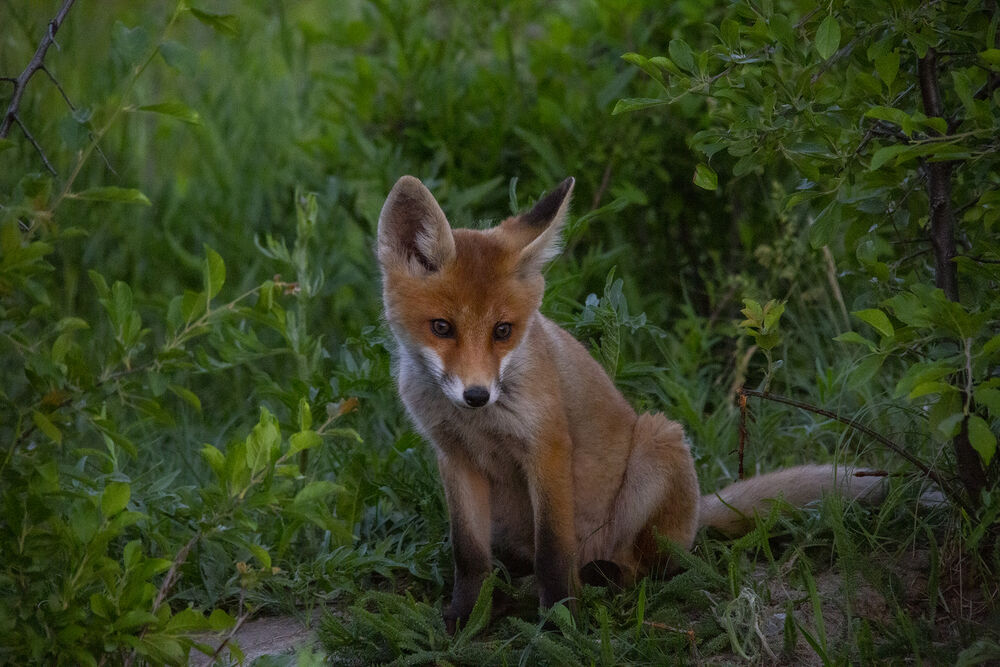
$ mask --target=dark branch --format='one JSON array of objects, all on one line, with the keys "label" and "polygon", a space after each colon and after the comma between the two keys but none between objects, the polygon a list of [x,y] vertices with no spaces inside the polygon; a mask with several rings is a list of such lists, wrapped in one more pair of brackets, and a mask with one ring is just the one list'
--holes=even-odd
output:
[{"label": "dark branch", "polygon": [[15,115],[14,117],[14,121],[22,131],[26,137],[36,150],[40,156],[44,164],[50,173],[54,176],[59,176],[49,161],[43,150],[28,129],[21,121],[19,117]]},{"label": "dark branch", "polygon": [[[768,400],[785,404],[831,418],[867,435],[909,462],[917,468],[928,478],[935,482],[945,493],[949,493],[950,488],[937,472],[933,470],[919,459],[908,452],[904,447],[880,434],[857,421],[825,409],[779,395],[767,392],[748,389],[744,387],[740,389],[741,395],[758,397]],[[950,494],[957,503],[965,506],[961,498],[954,494]]]},{"label": "dark branch", "polygon": [[[951,200],[951,178],[952,166],[951,162],[930,162],[925,165],[928,176],[928,193],[930,208],[930,236],[935,256],[936,286],[944,291],[948,299],[955,302],[959,301],[957,268],[953,260],[956,254],[955,237],[955,218]],[[918,73],[924,112],[928,117],[944,117],[938,78],[937,55],[933,48],[928,48],[926,55],[918,61]]]},{"label": "dark branch", "polygon": [[[954,259],[957,253],[955,235],[956,219],[951,199],[952,181],[952,162],[942,161],[925,163],[930,211],[930,237],[934,253],[936,286],[942,289],[949,301],[959,302],[958,270]],[[972,502],[977,503],[981,491],[986,485],[986,474],[977,451],[972,447],[968,431],[969,415],[962,419],[959,433],[952,440],[959,476]],[[918,75],[924,112],[929,117],[945,118],[940,91],[937,56],[934,48],[929,48],[925,56],[918,61]],[[964,400],[966,395],[964,391],[960,394]]]},{"label": "dark branch", "polygon": [[[75,0],[64,0],[63,4],[56,16],[49,22],[47,30],[31,60],[23,71],[14,81],[14,90],[11,100],[0,124],[0,138],[6,138],[9,134],[12,126],[16,123],[24,130],[24,126],[17,117],[23,95],[32,76],[40,69],[44,69],[44,58],[50,46],[55,43],[55,35],[65,19]],[[47,165],[51,171],[51,166]]]}]

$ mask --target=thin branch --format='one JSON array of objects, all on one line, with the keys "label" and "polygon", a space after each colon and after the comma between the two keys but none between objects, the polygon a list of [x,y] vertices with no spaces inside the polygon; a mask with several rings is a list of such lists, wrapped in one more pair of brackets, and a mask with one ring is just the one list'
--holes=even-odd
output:
[{"label": "thin branch", "polygon": [[53,176],[58,176],[56,171],[49,161],[42,148],[30,132],[17,115],[13,115],[13,120],[23,132],[25,136],[36,150],[41,158],[45,166]]},{"label": "thin branch", "polygon": [[44,58],[50,46],[55,43],[54,37],[64,20],[75,0],[64,0],[63,4],[56,16],[49,22],[47,31],[30,62],[14,82],[14,92],[5,114],[0,124],[0,138],[6,138],[15,122],[24,130],[23,125],[17,120],[17,116],[23,95],[30,80],[36,72],[44,67]]},{"label": "thin branch", "polygon": [[[752,390],[744,387],[740,389],[740,395],[753,396],[788,405],[831,418],[867,435],[909,462],[917,468],[928,478],[935,482],[947,494],[950,488],[939,474],[909,452],[899,444],[889,439],[857,421],[840,415],[829,410],[769,392]],[[958,495],[952,495],[954,501],[968,509],[963,500]]]},{"label": "thin branch", "polygon": [[738,425],[738,480],[744,480],[744,458],[745,446],[747,435],[746,421],[747,417],[747,394],[742,390],[739,395],[739,399],[740,417]]},{"label": "thin branch", "polygon": [[[163,603],[166,597],[179,575],[178,573],[181,566],[185,562],[190,551],[198,540],[203,536],[199,529],[191,538],[180,550],[175,557],[159,589],[152,608],[151,613],[155,613]],[[137,657],[137,650],[134,650],[124,662],[125,667],[131,667]],[[144,637],[148,630],[148,625],[142,629],[139,635],[140,640]]]},{"label": "thin branch", "polygon": [[241,585],[239,604],[240,614],[236,622],[217,647],[210,659],[210,663],[213,664],[218,660],[223,650],[235,636],[249,616],[249,612],[245,608],[246,587]]},{"label": "thin branch", "polygon": [[982,256],[973,256],[965,254],[960,254],[956,257],[963,257],[975,262],[979,263],[990,264],[1000,264],[1000,259],[992,259],[986,258]]},{"label": "thin branch", "polygon": [[60,93],[71,111],[76,111],[76,108],[70,100],[59,82],[44,64],[40,68],[49,78],[50,80]]},{"label": "thin branch", "polygon": [[[60,93],[70,110],[75,112],[76,108],[59,82],[43,63],[40,69],[47,75],[52,83]],[[111,173],[117,176],[117,172],[111,164],[110,161],[99,145],[95,144],[95,148],[98,153]],[[92,131],[88,131],[88,137],[93,140],[94,136]]]}]

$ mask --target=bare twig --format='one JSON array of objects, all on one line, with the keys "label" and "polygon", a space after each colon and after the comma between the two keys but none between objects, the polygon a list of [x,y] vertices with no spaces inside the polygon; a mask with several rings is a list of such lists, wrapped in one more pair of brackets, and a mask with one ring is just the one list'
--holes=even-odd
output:
[{"label": "bare twig", "polygon": [[210,659],[210,663],[213,664],[219,659],[222,651],[235,636],[249,616],[249,612],[245,608],[245,603],[246,587],[241,585],[239,602],[240,614],[236,622],[220,643],[213,654]]},{"label": "bare twig", "polygon": [[[935,482],[945,493],[949,493],[950,487],[941,476],[916,457],[911,454],[901,445],[887,438],[857,421],[825,409],[769,392],[752,390],[744,387],[739,390],[741,395],[758,397],[763,399],[781,403],[831,418],[867,435],[903,458],[920,470],[925,476]],[[955,502],[968,509],[963,499],[956,494],[949,494]]]},{"label": "bare twig", "polygon": [[744,480],[744,454],[747,435],[746,421],[747,417],[747,394],[742,390],[739,395],[739,399],[740,417],[738,427],[738,480]]},{"label": "bare twig", "polygon": [[595,210],[599,207],[601,200],[609,185],[611,174],[612,164],[610,160],[605,168],[599,188],[595,193],[592,201],[591,210]]},{"label": "bare twig", "polygon": [[[164,601],[167,595],[178,577],[179,568],[183,565],[190,551],[198,540],[203,536],[200,529],[179,551],[175,557],[159,589],[152,608],[151,613],[155,613]],[[125,667],[131,667],[137,656],[137,651],[133,651],[124,662]],[[148,631],[148,626],[144,627],[139,636],[140,641]]]},{"label": "bare twig", "polygon": [[41,147],[30,132],[17,115],[13,115],[13,120],[20,128],[26,137],[39,154],[46,168],[54,176],[58,175],[56,171],[49,161],[46,155]]},{"label": "bare twig", "polygon": [[986,258],[982,256],[975,256],[964,254],[960,254],[956,257],[963,257],[970,260],[978,263],[991,264],[1000,264],[1000,259],[994,259]]},{"label": "bare twig", "polygon": [[55,34],[59,29],[75,0],[64,0],[63,5],[53,19],[49,22],[47,30],[29,64],[14,81],[14,89],[12,97],[5,114],[0,124],[0,138],[6,138],[15,122],[24,130],[23,124],[16,119],[24,93],[31,78],[38,70],[44,68],[44,58],[50,46],[55,43]]},{"label": "bare twig", "polygon": [[842,294],[837,277],[837,270],[835,261],[828,245],[824,245],[822,249],[827,271],[827,279],[844,321],[845,330],[850,330],[850,320],[845,301]]}]

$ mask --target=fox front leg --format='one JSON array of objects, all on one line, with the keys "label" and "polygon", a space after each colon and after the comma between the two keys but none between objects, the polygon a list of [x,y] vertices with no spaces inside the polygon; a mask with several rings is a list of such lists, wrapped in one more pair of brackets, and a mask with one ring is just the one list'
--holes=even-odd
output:
[{"label": "fox front leg", "polygon": [[437,458],[449,512],[454,565],[454,583],[451,605],[443,612],[448,633],[454,632],[458,623],[466,621],[471,613],[479,594],[482,583],[491,571],[490,528],[490,506],[489,483],[483,474],[474,468],[464,455],[457,453],[449,455],[441,452]]},{"label": "fox front leg", "polygon": [[553,439],[538,453],[539,461],[533,466],[529,484],[532,498],[535,542],[534,567],[541,605],[547,608],[568,598],[571,609],[575,606],[573,596],[579,588],[576,558],[576,542],[574,516],[573,489],[569,441],[568,436]]}]

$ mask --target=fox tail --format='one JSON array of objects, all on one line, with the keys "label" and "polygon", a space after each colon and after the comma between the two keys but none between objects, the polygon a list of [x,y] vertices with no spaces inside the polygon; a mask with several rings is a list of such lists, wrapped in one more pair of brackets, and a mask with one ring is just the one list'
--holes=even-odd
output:
[{"label": "fox tail", "polygon": [[772,499],[780,498],[792,506],[802,507],[821,498],[824,493],[837,493],[846,499],[878,502],[884,496],[886,483],[884,474],[841,466],[812,464],[789,468],[735,482],[715,493],[701,496],[699,511],[699,526],[715,528],[726,535],[740,535],[754,527],[753,516],[756,512],[767,511]]}]

